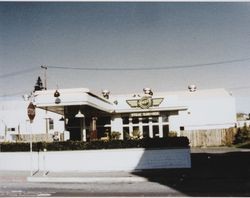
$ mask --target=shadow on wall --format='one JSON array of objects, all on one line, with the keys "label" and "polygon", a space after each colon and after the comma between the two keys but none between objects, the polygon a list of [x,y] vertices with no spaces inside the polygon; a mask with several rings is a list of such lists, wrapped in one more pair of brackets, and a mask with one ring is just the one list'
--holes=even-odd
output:
[{"label": "shadow on wall", "polygon": [[[152,182],[156,182],[174,189],[188,196],[250,196],[250,152],[230,152],[221,154],[199,153],[191,154],[192,168],[188,169],[184,168],[180,169],[165,169],[151,170],[140,172],[134,172],[133,175],[141,176],[146,178]],[[147,158],[147,156],[143,156],[142,159],[145,157]]]},{"label": "shadow on wall", "polygon": [[188,148],[170,148],[166,149],[162,148],[154,148],[156,149],[151,148],[149,149],[144,149],[144,151],[141,156],[140,159],[135,168],[135,170],[159,169],[168,168],[190,168],[191,166],[190,153],[190,149]]}]

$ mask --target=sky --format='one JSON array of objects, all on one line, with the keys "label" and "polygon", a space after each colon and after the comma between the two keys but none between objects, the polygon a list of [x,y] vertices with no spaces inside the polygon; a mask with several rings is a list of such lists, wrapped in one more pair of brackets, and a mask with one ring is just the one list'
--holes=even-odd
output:
[{"label": "sky", "polygon": [[47,73],[47,89],[86,87],[97,93],[104,89],[110,90],[111,94],[130,93],[140,93],[144,87],[150,87],[155,92],[187,90],[188,85],[195,84],[200,89],[226,88],[236,99],[237,112],[250,113],[250,2],[208,2],[204,3],[196,2],[111,2],[0,2],[0,98],[16,97],[32,91],[39,75],[43,80],[44,70],[39,66],[44,65],[48,66]]}]

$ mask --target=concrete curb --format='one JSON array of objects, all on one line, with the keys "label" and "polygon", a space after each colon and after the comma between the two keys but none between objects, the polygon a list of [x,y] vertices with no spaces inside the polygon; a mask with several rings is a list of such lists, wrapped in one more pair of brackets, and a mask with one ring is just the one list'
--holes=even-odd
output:
[{"label": "concrete curb", "polygon": [[56,183],[121,183],[138,182],[144,182],[149,181],[145,178],[141,177],[48,177],[44,176],[46,177],[27,177],[27,181],[30,182],[37,182]]}]

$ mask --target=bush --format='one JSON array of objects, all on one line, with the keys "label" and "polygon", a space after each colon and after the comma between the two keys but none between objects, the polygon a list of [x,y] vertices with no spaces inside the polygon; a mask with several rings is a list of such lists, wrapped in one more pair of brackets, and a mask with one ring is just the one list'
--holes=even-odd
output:
[{"label": "bush", "polygon": [[240,144],[237,145],[238,148],[250,149],[250,141]]},{"label": "bush", "polygon": [[168,133],[168,137],[177,137],[177,132],[175,131],[171,131]]},{"label": "bush", "polygon": [[250,140],[250,127],[247,127],[246,124],[241,128],[238,128],[236,135],[235,134],[234,144],[237,144],[246,142]]},{"label": "bush", "polygon": [[[158,138],[154,139],[150,138],[138,139],[122,140],[100,141],[85,142],[79,141],[54,142],[39,142],[33,143],[33,151],[42,151],[43,149],[47,149],[47,151],[51,151],[74,150],[85,150],[108,149],[131,148],[161,148],[165,147],[172,148],[176,147],[189,148],[189,141],[187,137],[169,137],[167,138]],[[1,151],[4,152],[29,151],[30,149],[30,143],[1,143]]]},{"label": "bush", "polygon": [[121,134],[120,132],[115,131],[111,132],[111,133],[110,137],[111,135],[110,139],[113,140],[118,140],[120,138]]},{"label": "bush", "polygon": [[132,137],[131,135],[130,139],[140,139],[142,137],[141,134],[140,130],[138,129],[136,129],[132,131]]}]

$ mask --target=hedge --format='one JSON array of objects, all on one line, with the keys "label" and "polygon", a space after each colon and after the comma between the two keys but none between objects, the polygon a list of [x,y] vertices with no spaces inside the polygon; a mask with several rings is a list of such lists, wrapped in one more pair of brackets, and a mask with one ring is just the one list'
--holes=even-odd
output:
[{"label": "hedge", "polygon": [[250,149],[250,141],[236,145],[237,149],[238,148]]},{"label": "hedge", "polygon": [[[98,140],[98,141],[85,142],[79,141],[54,142],[37,142],[32,144],[33,151],[42,151],[43,149],[47,149],[47,151],[51,151],[74,150],[87,150],[106,149],[129,148],[166,148],[164,147],[173,148],[179,147],[184,148],[189,148],[189,141],[187,137],[168,137],[166,138],[159,138],[153,139],[149,138],[134,140],[120,140],[102,141]],[[0,152],[13,152],[30,151],[30,143],[0,143]]]}]

